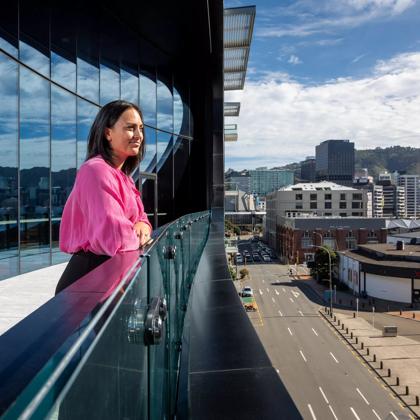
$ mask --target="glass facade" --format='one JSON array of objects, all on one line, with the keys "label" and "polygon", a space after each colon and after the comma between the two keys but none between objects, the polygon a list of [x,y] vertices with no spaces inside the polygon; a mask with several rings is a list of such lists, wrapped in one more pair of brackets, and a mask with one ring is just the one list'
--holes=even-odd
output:
[{"label": "glass facade", "polygon": [[110,101],[121,98],[138,104],[142,110],[145,124],[146,156],[133,176],[143,195],[143,200],[152,223],[160,225],[174,219],[174,197],[176,189],[181,190],[178,200],[191,196],[188,185],[192,135],[188,80],[178,80],[170,70],[159,71],[152,61],[162,53],[144,39],[138,38],[111,15],[102,11],[100,18],[92,5],[76,16],[71,6],[56,8],[47,6],[42,2],[19,1],[19,4],[3,5],[0,20],[0,135],[2,147],[0,158],[0,280],[5,278],[67,260],[68,256],[58,250],[60,220],[64,205],[72,188],[77,170],[85,159],[87,146],[86,141],[91,124],[101,106]]}]

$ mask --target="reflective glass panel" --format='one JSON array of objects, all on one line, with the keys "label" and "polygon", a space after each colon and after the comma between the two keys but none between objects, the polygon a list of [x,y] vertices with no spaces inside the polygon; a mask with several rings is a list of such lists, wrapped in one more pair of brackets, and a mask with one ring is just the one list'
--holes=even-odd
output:
[{"label": "reflective glass panel", "polygon": [[173,146],[172,137],[170,134],[157,131],[158,145],[158,162],[157,166],[158,170],[158,221],[159,227],[173,219],[172,218],[173,206],[173,156],[172,152]]},{"label": "reflective glass panel", "polygon": [[81,58],[77,58],[77,91],[79,95],[94,102],[99,103],[99,68],[95,65]]},{"label": "reflective glass panel", "polygon": [[137,76],[130,72],[120,69],[121,79],[121,99],[137,104],[139,103],[139,80]]},{"label": "reflective glass panel", "polygon": [[49,201],[50,195],[49,186],[50,138],[50,105],[49,82],[27,69],[21,66],[20,71],[20,201],[20,236],[21,258],[21,272],[27,272],[48,265],[50,261],[50,231],[49,226],[50,214]]},{"label": "reflective glass panel", "polygon": [[176,212],[175,218],[178,215],[182,215],[188,212],[186,205],[189,201],[188,197],[190,197],[191,188],[190,183],[189,157],[190,149],[190,140],[181,137],[177,137],[174,147],[174,208]]},{"label": "reflective glass panel", "polygon": [[147,213],[149,220],[154,228],[156,228],[155,217],[157,210],[157,201],[156,190],[157,186],[156,181],[156,175],[152,176],[148,176],[142,175],[141,178],[141,186],[140,190],[145,211]]},{"label": "reflective glass panel", "polygon": [[64,90],[53,85],[51,88],[51,210],[52,248],[58,248],[59,232],[59,227],[64,205],[73,186],[76,172],[76,97]]},{"label": "reflective glass panel", "polygon": [[162,166],[163,166],[166,160],[170,157],[171,157],[172,148],[171,135],[165,132],[157,131],[157,167],[159,171]]},{"label": "reflective glass panel", "polygon": [[2,49],[13,56],[17,57],[18,53],[18,2],[4,2],[1,7],[1,14],[2,18],[0,24],[0,49]]},{"label": "reflective glass panel", "polygon": [[79,168],[86,158],[87,152],[87,142],[89,131],[97,114],[100,108],[90,103],[79,98],[77,101],[77,168]]},{"label": "reflective glass panel", "polygon": [[180,95],[176,89],[174,89],[174,93],[173,95],[174,101],[173,105],[174,109],[174,134],[176,135],[181,133],[182,126],[183,120],[183,106],[182,99]]},{"label": "reflective glass panel", "polygon": [[157,146],[156,145],[156,130],[152,128],[145,126],[145,138],[146,140],[145,155],[140,165],[140,170],[143,172],[154,172],[156,167]]},{"label": "reflective glass panel", "polygon": [[51,75],[53,80],[65,87],[75,92],[76,90],[76,64],[73,62],[52,51],[51,54]]},{"label": "reflective glass panel", "polygon": [[118,71],[103,63],[101,63],[100,68],[100,104],[104,105],[112,101],[120,99],[120,76]]},{"label": "reflective glass panel", "polygon": [[164,83],[160,79],[157,82],[157,128],[163,130],[173,132],[173,101],[171,89]]},{"label": "reflective glass panel", "polygon": [[0,279],[11,277],[18,273],[18,227],[17,223],[18,205],[18,108],[18,67],[16,63],[0,52],[0,143],[2,146],[2,153],[0,153]]},{"label": "reflective glass panel", "polygon": [[156,127],[156,84],[154,76],[146,74],[140,76],[140,107],[142,111],[144,119],[144,123],[153,127]]},{"label": "reflective glass panel", "polygon": [[50,49],[50,45],[49,38],[50,34],[49,19],[50,13],[47,5],[41,1],[20,2],[19,13],[19,22],[20,40],[19,45],[20,55],[20,60],[43,75],[49,76],[50,70],[50,63],[49,59]]}]

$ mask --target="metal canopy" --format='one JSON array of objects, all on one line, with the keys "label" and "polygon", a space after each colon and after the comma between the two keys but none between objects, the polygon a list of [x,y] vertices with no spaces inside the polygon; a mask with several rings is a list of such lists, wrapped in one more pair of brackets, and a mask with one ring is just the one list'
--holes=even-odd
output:
[{"label": "metal canopy", "polygon": [[227,117],[235,117],[239,116],[240,110],[240,102],[225,102],[224,105],[224,116]]},{"label": "metal canopy", "polygon": [[230,8],[224,9],[224,90],[239,90],[244,88],[246,71],[247,67],[256,11],[256,6],[248,6],[250,7]]},{"label": "metal canopy", "polygon": [[224,140],[227,141],[237,141],[238,139],[237,128],[237,124],[225,124],[224,129]]}]

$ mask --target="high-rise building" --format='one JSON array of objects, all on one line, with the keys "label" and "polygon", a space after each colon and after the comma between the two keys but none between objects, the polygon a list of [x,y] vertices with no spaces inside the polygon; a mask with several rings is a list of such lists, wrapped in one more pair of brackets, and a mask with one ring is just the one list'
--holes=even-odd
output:
[{"label": "high-rise building", "polygon": [[405,205],[406,217],[415,219],[420,218],[420,175],[399,175],[398,178],[398,186],[403,187],[405,191]]},{"label": "high-rise building", "polygon": [[391,174],[387,173],[379,174],[377,185],[382,187],[382,211],[383,217],[392,217],[403,218],[406,216],[405,197],[405,190],[403,186],[398,186],[393,183],[393,179]]},{"label": "high-rise building", "polygon": [[302,182],[315,182],[316,180],[316,160],[314,156],[309,156],[304,159],[306,160],[301,162],[300,167],[301,168],[300,177]]},{"label": "high-rise building", "polygon": [[355,166],[355,153],[354,144],[348,140],[340,140],[330,139],[332,140],[327,140],[316,146],[316,181],[322,181],[324,180],[333,182],[341,185],[352,186]]},{"label": "high-rise building", "polygon": [[257,168],[259,169],[249,171],[250,179],[250,188],[252,193],[259,195],[265,195],[278,189],[285,186],[290,185],[294,183],[294,172],[287,170],[269,170],[266,168]]}]

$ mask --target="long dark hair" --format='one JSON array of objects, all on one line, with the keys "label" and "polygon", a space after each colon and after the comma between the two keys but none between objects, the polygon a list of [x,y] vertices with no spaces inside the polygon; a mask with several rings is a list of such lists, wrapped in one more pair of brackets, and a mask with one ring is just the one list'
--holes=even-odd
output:
[{"label": "long dark hair", "polygon": [[[115,100],[103,106],[98,113],[91,127],[88,138],[87,160],[99,155],[108,163],[112,166],[114,166],[112,158],[112,149],[108,141],[105,136],[105,128],[112,128],[120,117],[126,110],[131,108],[137,110],[143,122],[143,116],[141,111],[138,106],[130,102],[119,100]],[[125,161],[122,170],[125,174],[130,175],[137,167],[139,163],[143,159],[145,151],[145,134],[143,128],[143,138],[138,155],[128,157]]]}]

